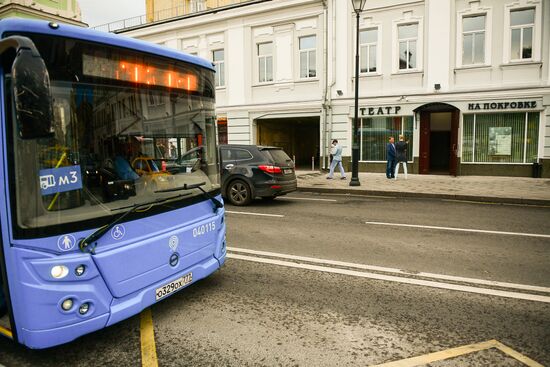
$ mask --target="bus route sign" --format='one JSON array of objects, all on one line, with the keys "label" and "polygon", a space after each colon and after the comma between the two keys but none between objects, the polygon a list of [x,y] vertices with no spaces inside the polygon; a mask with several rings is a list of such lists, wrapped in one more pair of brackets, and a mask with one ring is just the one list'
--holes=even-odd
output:
[{"label": "bus route sign", "polygon": [[39,181],[42,196],[81,189],[82,189],[82,185],[81,170],[79,165],[72,166],[68,166],[50,169],[44,169],[39,171]]}]

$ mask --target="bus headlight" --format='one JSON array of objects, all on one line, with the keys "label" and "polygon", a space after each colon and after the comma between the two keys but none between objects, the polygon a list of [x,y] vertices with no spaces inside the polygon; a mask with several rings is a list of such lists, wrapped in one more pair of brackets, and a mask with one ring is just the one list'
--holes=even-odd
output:
[{"label": "bus headlight", "polygon": [[61,306],[64,311],[69,311],[73,306],[73,300],[71,298],[67,298],[69,299],[64,300]]},{"label": "bus headlight", "polygon": [[63,265],[57,265],[52,267],[50,273],[52,277],[56,279],[60,279],[64,278],[68,275],[69,271],[68,267],[67,267]]}]

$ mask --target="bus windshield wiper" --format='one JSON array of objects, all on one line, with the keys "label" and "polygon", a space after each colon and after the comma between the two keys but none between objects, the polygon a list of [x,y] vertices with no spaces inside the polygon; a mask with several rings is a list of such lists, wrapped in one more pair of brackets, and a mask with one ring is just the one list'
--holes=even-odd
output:
[{"label": "bus windshield wiper", "polygon": [[207,192],[201,187],[207,183],[205,182],[199,182],[201,183],[191,184],[183,184],[185,185],[179,187],[161,190],[155,191],[155,193],[174,192],[174,191],[187,190],[198,189],[202,192],[203,196],[209,199],[213,202],[214,206],[214,211],[215,213],[218,208],[223,208],[223,204],[217,199]]},{"label": "bus windshield wiper", "polygon": [[[168,202],[182,197],[192,195],[189,193],[185,193],[165,198],[156,200],[144,203],[141,203],[129,206],[112,209],[112,211],[126,209],[130,208],[124,213],[120,216],[113,220],[107,224],[99,228],[91,234],[79,242],[79,247],[82,252],[88,252],[93,254],[96,246],[95,242],[118,223],[122,221],[126,217],[132,213],[136,212],[141,210],[146,211],[154,206]],[[93,247],[89,249],[89,246],[94,243]]]}]

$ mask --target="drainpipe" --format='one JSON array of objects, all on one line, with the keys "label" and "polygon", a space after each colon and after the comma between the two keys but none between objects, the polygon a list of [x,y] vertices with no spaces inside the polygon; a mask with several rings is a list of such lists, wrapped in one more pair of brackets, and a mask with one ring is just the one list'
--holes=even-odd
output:
[{"label": "drainpipe", "polygon": [[328,26],[329,22],[328,17],[328,7],[327,0],[323,0],[324,14],[325,25],[324,26],[323,40],[324,44],[324,74],[325,84],[323,94],[323,115],[324,119],[322,139],[322,151],[321,156],[323,168],[328,168],[328,148],[330,145],[330,138],[332,134],[332,88],[335,84],[335,34],[336,30],[335,25],[335,0],[331,1],[332,7],[331,11],[332,13],[332,50],[331,54],[332,58],[331,65],[331,82],[329,85],[328,78]]},{"label": "drainpipe", "polygon": [[328,45],[327,29],[328,25],[327,12],[327,0],[322,0],[323,10],[323,19],[324,23],[323,30],[323,68],[324,84],[323,88],[322,117],[321,130],[320,153],[320,169],[325,167],[325,157],[326,157],[324,144],[325,146],[327,127],[327,109],[330,109],[330,107],[327,103],[328,83],[328,66],[327,68],[328,55],[327,51]]}]

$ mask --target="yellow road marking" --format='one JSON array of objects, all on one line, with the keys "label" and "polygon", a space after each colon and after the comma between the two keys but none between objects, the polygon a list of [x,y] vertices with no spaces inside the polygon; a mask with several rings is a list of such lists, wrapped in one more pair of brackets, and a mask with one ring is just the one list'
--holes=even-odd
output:
[{"label": "yellow road marking", "polygon": [[157,358],[155,340],[153,322],[150,307],[141,312],[140,317],[141,350],[142,364],[143,367],[158,367],[158,362]]},{"label": "yellow road marking", "polygon": [[544,366],[501,343],[496,340],[490,340],[484,342],[463,346],[442,351],[396,361],[376,365],[370,367],[410,367],[424,365],[435,362],[489,349],[495,348],[515,359],[530,367],[544,367]]},{"label": "yellow road marking", "polygon": [[500,350],[504,353],[530,367],[543,367],[543,365],[527,357],[507,346],[495,340],[496,348]]},{"label": "yellow road marking", "polygon": [[11,330],[8,329],[1,326],[0,327],[0,334],[2,334],[10,338],[13,338],[13,334],[12,334]]}]

